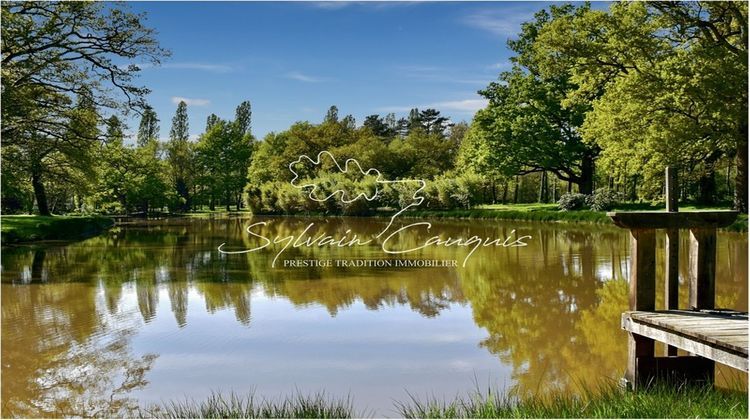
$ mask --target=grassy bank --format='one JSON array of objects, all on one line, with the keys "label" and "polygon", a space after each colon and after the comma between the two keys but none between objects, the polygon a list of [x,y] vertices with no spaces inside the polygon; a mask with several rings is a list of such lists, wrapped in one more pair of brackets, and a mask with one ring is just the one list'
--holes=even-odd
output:
[{"label": "grassy bank", "polygon": [[204,401],[199,402],[187,400],[183,402],[173,401],[160,406],[148,408],[139,414],[144,418],[271,418],[348,418],[363,417],[355,411],[351,398],[336,399],[328,396],[323,392],[311,395],[305,395],[298,392],[289,397],[276,399],[257,398],[252,393],[245,397],[232,393],[227,396],[219,394],[213,394]]},{"label": "grassy bank", "polygon": [[[691,387],[687,388],[655,387],[647,391],[624,392],[615,386],[608,386],[596,391],[585,391],[581,395],[553,394],[542,397],[515,398],[490,390],[486,392],[476,392],[449,402],[433,399],[420,400],[417,396],[406,402],[394,402],[395,408],[401,417],[410,418],[747,418],[748,410],[747,393],[717,390],[711,387]],[[332,399],[321,393],[310,396],[296,395],[278,400],[257,399],[252,395],[243,398],[233,394],[226,397],[216,393],[202,402],[189,401],[169,403],[141,413],[142,417],[173,418],[343,418],[363,417],[365,413],[356,413],[350,398]]]},{"label": "grassy bank", "polygon": [[[581,210],[567,211],[559,211],[556,204],[509,204],[507,205],[487,205],[469,209],[441,210],[417,210],[405,212],[401,217],[428,218],[449,218],[524,221],[582,223],[590,223],[612,225],[612,221],[604,211]],[[645,204],[625,204],[613,209],[619,211],[655,211],[664,210],[663,206],[657,206]],[[735,232],[748,232],[748,214],[740,214],[736,222],[724,230]],[[727,210],[724,208],[708,207],[688,205],[680,207],[680,211],[713,210]],[[393,213],[389,212],[382,215],[389,215]]]},{"label": "grassy bank", "polygon": [[430,399],[424,401],[414,397],[409,403],[396,403],[399,413],[406,418],[747,418],[748,410],[747,393],[718,390],[710,386],[678,388],[667,386],[658,386],[646,391],[624,392],[615,386],[608,386],[595,391],[586,390],[580,395],[574,395],[557,393],[540,397],[513,398],[491,390],[485,393],[476,392],[465,397],[448,402]]},{"label": "grassy bank", "polygon": [[101,216],[52,216],[18,215],[4,216],[0,217],[2,240],[3,244],[45,240],[74,240],[96,235],[114,225],[114,221],[110,218]]}]

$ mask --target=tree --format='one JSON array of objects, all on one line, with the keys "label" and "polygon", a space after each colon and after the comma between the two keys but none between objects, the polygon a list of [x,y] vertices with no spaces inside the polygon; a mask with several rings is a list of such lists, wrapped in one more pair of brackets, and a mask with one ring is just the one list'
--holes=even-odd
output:
[{"label": "tree", "polygon": [[348,114],[341,120],[341,124],[346,128],[350,130],[354,130],[356,127],[356,121],[354,117],[352,115]]},{"label": "tree", "polygon": [[141,118],[137,135],[137,144],[142,147],[148,144],[151,140],[158,139],[160,130],[159,121],[155,112],[152,107],[146,105]]},{"label": "tree", "polygon": [[207,118],[206,127],[205,131],[209,131],[219,120],[218,116],[212,113]]},{"label": "tree", "polygon": [[376,114],[366,116],[364,121],[363,126],[371,131],[376,136],[389,140],[396,135],[395,124],[395,116],[392,114],[388,114],[385,119]]},{"label": "tree", "polygon": [[447,129],[453,126],[453,125],[448,118],[440,115],[440,111],[431,108],[423,110],[419,114],[419,121],[422,128],[429,134],[444,134]]},{"label": "tree", "polygon": [[251,118],[252,120],[251,103],[248,101],[243,101],[236,109],[234,124],[239,135],[244,137],[246,134],[250,134],[251,130]]},{"label": "tree", "polygon": [[493,82],[479,93],[489,100],[489,106],[475,115],[476,129],[485,131],[476,138],[488,142],[489,160],[506,176],[529,173],[551,171],[560,179],[577,184],[581,193],[589,194],[593,191],[594,161],[599,151],[597,144],[585,144],[579,132],[589,105],[585,102],[571,105],[565,103],[569,93],[576,88],[564,70],[542,74],[539,70],[539,58],[532,53],[539,31],[550,22],[567,16],[575,11],[571,6],[552,6],[549,12],[543,10],[535,14],[534,20],[523,24],[518,39],[509,41],[508,45],[517,54],[513,59],[514,65],[513,70],[501,73],[499,82]]},{"label": "tree", "polygon": [[[48,157],[57,153],[70,157],[69,128],[67,124],[76,108],[75,99],[85,97],[97,108],[119,108],[138,109],[142,107],[146,89],[133,84],[133,79],[139,70],[137,66],[119,66],[113,62],[117,58],[136,59],[156,64],[167,52],[159,47],[152,30],[141,25],[142,16],[126,12],[122,6],[91,2],[3,2],[2,7],[2,93],[2,134],[5,148],[23,150],[22,154],[30,157],[29,164],[22,168],[31,176],[39,213],[49,213],[44,188]],[[82,161],[73,158],[69,163],[74,166]],[[86,141],[95,142],[100,139],[87,138]],[[89,146],[78,149],[89,151]]]},{"label": "tree", "polygon": [[553,74],[565,69],[577,87],[568,93],[568,103],[587,101],[593,105],[580,132],[584,140],[602,147],[602,161],[610,171],[628,176],[645,174],[649,196],[660,195],[661,175],[665,165],[677,164],[682,167],[683,178],[701,184],[699,199],[711,199],[713,172],[722,160],[733,156],[737,170],[735,181],[735,208],[747,211],[747,3],[738,2],[614,3],[607,12],[582,8],[566,17],[552,21],[541,30],[534,48],[535,57],[540,57],[542,73]]},{"label": "tree", "polygon": [[235,204],[238,210],[241,205],[241,195],[247,181],[248,168],[253,150],[253,138],[249,132],[250,126],[250,103],[245,100],[237,109],[235,120],[230,122],[218,119],[200,138],[196,146],[196,170],[203,174],[200,181],[207,189],[210,199],[209,203],[212,209],[219,200],[223,201],[228,212],[230,204]]},{"label": "tree", "polygon": [[169,168],[172,185],[177,194],[179,201],[178,205],[181,211],[185,212],[189,210],[191,206],[191,192],[193,180],[193,165],[192,150],[189,143],[189,128],[187,110],[187,105],[184,101],[180,101],[172,121],[172,127],[170,131],[170,139],[166,146],[167,154],[167,161]]},{"label": "tree", "polygon": [[329,108],[329,109],[326,114],[324,121],[327,122],[338,122],[338,108],[334,105]]}]

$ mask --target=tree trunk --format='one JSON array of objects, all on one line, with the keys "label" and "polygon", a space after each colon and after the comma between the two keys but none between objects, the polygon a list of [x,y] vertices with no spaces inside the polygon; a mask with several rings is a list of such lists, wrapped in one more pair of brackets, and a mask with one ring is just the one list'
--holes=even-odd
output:
[{"label": "tree trunk", "polygon": [[747,122],[741,125],[741,141],[737,148],[736,161],[737,168],[735,178],[734,207],[737,210],[743,213],[748,213],[748,151]]},{"label": "tree trunk", "polygon": [[548,199],[547,172],[543,170],[540,179],[540,187],[538,201],[541,203],[545,203],[549,200]]},{"label": "tree trunk", "polygon": [[593,190],[594,164],[594,158],[588,155],[585,155],[582,160],[582,164],[580,181],[578,182],[579,188],[579,192],[583,194],[592,194]]},{"label": "tree trunk", "polygon": [[514,204],[517,204],[518,202],[519,188],[519,177],[520,176],[516,175],[515,180],[514,196],[513,200]]},{"label": "tree trunk", "polygon": [[714,171],[710,171],[707,175],[702,176],[699,181],[699,192],[698,203],[703,204],[712,204],[714,203],[716,188],[715,175]]},{"label": "tree trunk", "polygon": [[47,199],[45,187],[41,178],[41,174],[39,170],[34,170],[32,174],[32,183],[34,194],[37,204],[38,211],[39,215],[46,216],[50,215]]},{"label": "tree trunk", "polygon": [[502,204],[506,204],[507,200],[508,188],[508,184],[507,180],[504,184],[502,199]]}]

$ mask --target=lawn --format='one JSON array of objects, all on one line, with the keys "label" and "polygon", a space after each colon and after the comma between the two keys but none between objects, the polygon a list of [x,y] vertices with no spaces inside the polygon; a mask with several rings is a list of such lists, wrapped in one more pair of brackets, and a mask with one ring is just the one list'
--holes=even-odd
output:
[{"label": "lawn", "polygon": [[[612,224],[611,219],[607,216],[605,211],[579,210],[569,211],[562,211],[558,209],[557,204],[545,204],[533,203],[531,204],[506,204],[484,205],[469,209],[443,210],[415,210],[404,213],[402,217],[488,219],[503,220],[554,222]],[[664,210],[664,206],[638,203],[628,203],[619,205],[612,210],[627,211],[655,211]],[[736,222],[724,230],[728,231],[741,232],[748,232],[748,214],[740,214]],[[725,210],[729,207],[715,207],[688,205],[680,206],[680,211],[713,210]]]},{"label": "lawn", "polygon": [[0,219],[0,229],[3,244],[45,240],[73,240],[96,235],[114,225],[114,221],[110,218],[102,216],[48,216],[26,215],[2,215]]}]

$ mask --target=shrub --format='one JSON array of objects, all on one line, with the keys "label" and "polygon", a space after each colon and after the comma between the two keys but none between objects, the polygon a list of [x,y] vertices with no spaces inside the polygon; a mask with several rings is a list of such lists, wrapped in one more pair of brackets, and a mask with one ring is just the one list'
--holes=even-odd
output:
[{"label": "shrub", "polygon": [[561,196],[558,202],[558,207],[560,210],[567,211],[583,209],[586,204],[586,195],[578,193],[566,193]]},{"label": "shrub", "polygon": [[619,193],[606,188],[601,188],[596,190],[593,194],[586,197],[585,204],[593,210],[596,211],[603,211],[610,210],[622,200],[622,195]]}]

